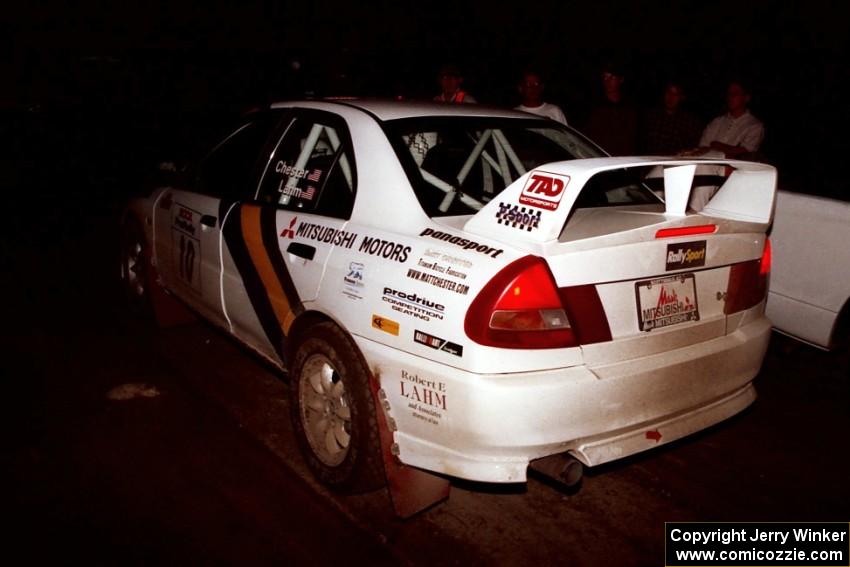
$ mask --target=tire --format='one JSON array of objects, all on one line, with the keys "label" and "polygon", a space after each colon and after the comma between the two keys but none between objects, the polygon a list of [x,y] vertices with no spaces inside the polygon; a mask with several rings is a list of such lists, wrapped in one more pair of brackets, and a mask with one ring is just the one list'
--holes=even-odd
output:
[{"label": "tire", "polygon": [[122,283],[125,299],[132,312],[152,317],[151,291],[150,287],[151,277],[150,252],[142,228],[134,218],[129,218],[122,227],[120,265]]},{"label": "tire", "polygon": [[291,417],[300,449],[309,467],[318,479],[333,490],[346,493],[357,493],[382,488],[386,484],[375,407],[369,385],[369,372],[357,348],[339,327],[329,321],[312,326],[306,331],[297,346],[290,369],[291,405]]}]

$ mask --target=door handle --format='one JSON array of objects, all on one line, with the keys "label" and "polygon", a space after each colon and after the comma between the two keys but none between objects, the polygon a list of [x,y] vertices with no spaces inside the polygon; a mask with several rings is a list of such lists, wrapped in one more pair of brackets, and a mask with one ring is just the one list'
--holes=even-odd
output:
[{"label": "door handle", "polygon": [[287,252],[299,257],[309,260],[313,260],[316,251],[315,247],[301,243],[293,242],[288,245]]},{"label": "door handle", "polygon": [[201,224],[207,227],[215,228],[217,221],[217,217],[210,215],[202,215],[200,221]]}]

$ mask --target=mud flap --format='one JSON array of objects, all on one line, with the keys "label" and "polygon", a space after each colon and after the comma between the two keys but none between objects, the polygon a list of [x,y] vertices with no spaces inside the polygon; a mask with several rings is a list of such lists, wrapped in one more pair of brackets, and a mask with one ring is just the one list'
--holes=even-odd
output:
[{"label": "mud flap", "polygon": [[450,482],[446,478],[403,464],[393,452],[393,435],[388,416],[388,404],[383,396],[376,376],[370,372],[370,388],[375,406],[385,473],[391,499],[396,515],[401,518],[408,518],[448,498],[450,490]]}]

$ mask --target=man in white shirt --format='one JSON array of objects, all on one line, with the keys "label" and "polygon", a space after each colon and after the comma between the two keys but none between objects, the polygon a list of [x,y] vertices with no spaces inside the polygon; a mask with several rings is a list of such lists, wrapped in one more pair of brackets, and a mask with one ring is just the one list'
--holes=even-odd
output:
[{"label": "man in white shirt", "polygon": [[528,71],[523,74],[522,79],[518,85],[518,90],[522,99],[522,103],[514,109],[552,119],[566,125],[567,121],[564,114],[560,108],[556,105],[549,103],[543,101],[542,94],[545,86],[539,73]]},{"label": "man in white shirt", "polygon": [[[741,82],[733,81],[727,86],[727,113],[712,120],[704,130],[700,140],[700,147],[695,150],[684,152],[679,155],[694,155],[713,158],[746,159],[747,155],[758,151],[764,139],[764,127],[762,122],[749,113],[748,106],[751,97],[747,89]],[[697,211],[702,210],[717,190],[718,184],[696,185],[692,190],[688,206]],[[696,175],[725,177],[729,175],[730,169],[720,166],[699,165]]]},{"label": "man in white shirt", "polygon": [[764,128],[763,123],[751,114],[748,109],[751,96],[745,86],[739,82],[733,81],[728,85],[726,97],[727,101],[727,113],[712,120],[705,129],[700,140],[700,147],[706,150],[711,149],[723,152],[727,158],[737,158],[758,151],[764,139]]}]

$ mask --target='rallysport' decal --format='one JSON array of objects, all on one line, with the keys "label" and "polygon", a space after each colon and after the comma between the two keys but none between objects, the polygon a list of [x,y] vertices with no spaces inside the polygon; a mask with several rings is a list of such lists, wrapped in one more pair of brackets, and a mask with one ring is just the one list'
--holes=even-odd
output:
[{"label": "'rallysport' decal", "polygon": [[240,275],[253,308],[271,344],[277,347],[281,345],[296,316],[303,311],[303,306],[280,251],[276,222],[276,210],[270,207],[264,209],[254,205],[235,205],[223,227],[223,236]]},{"label": "'rallysport' decal", "polygon": [[705,266],[706,254],[706,240],[698,241],[669,244],[667,245],[666,262],[666,271]]}]

